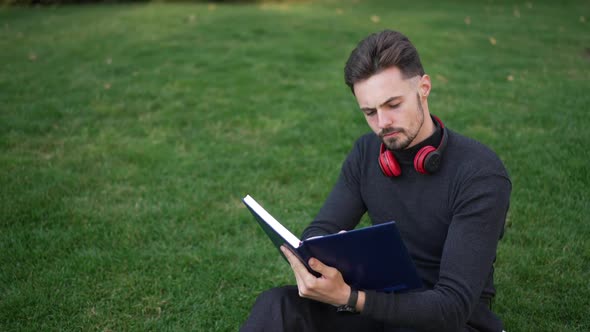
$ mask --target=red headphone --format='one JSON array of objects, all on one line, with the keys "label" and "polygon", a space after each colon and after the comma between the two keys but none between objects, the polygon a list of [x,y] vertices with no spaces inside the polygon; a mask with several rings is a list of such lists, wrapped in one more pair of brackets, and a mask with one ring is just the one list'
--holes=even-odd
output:
[{"label": "red headphone", "polygon": [[[443,122],[436,116],[432,115],[433,118],[439,123],[442,130],[442,138],[438,147],[436,148],[430,145],[425,146],[418,151],[414,159],[414,167],[418,173],[425,174],[431,174],[437,171],[440,165],[440,161],[447,144],[447,134]],[[381,169],[384,174],[389,177],[396,177],[401,175],[401,167],[391,151],[386,148],[385,144],[381,143],[379,157],[378,161]]]}]

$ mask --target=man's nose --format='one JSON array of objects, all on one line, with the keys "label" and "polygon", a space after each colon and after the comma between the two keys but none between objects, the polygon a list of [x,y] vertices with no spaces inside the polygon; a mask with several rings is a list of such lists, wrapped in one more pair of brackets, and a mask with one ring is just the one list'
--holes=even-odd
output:
[{"label": "man's nose", "polygon": [[393,121],[392,120],[391,116],[386,112],[383,110],[378,110],[377,112],[378,120],[378,124],[379,128],[383,129],[386,128],[391,127]]}]

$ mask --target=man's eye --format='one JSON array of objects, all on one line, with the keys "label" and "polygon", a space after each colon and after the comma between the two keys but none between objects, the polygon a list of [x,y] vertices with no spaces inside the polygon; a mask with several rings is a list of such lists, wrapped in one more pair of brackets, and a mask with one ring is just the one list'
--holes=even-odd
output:
[{"label": "man's eye", "polygon": [[367,116],[372,116],[376,114],[376,111],[366,111],[365,114]]},{"label": "man's eye", "polygon": [[395,109],[399,107],[401,104],[402,103],[397,103],[399,104],[391,104],[388,106],[392,109]]}]

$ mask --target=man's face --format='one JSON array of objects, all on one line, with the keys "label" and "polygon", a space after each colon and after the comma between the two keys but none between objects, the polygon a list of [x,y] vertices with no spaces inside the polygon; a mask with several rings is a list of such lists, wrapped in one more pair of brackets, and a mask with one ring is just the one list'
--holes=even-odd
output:
[{"label": "man's face", "polygon": [[425,114],[418,90],[421,83],[421,77],[417,76],[413,78],[404,79],[400,70],[396,67],[391,67],[376,74],[363,81],[358,82],[354,84],[355,97],[370,127],[390,150],[399,150],[408,148],[422,141],[431,134],[424,132],[423,126]]}]

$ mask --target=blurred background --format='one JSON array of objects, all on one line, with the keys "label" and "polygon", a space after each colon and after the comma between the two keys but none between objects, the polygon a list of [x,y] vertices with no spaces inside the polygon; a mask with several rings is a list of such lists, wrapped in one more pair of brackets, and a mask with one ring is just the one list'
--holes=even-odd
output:
[{"label": "blurred background", "polygon": [[336,180],[342,162],[357,137],[370,130],[343,79],[343,66],[355,44],[370,33],[388,29],[400,30],[414,42],[433,84],[429,107],[450,128],[480,141],[494,149],[509,169],[513,182],[511,208],[496,264],[497,295],[494,306],[509,331],[588,331],[590,287],[589,152],[589,120],[585,114],[590,103],[590,4],[586,1],[380,1],[362,0],[330,1],[106,2],[5,0],[0,8],[0,331],[142,331],[149,330],[236,331],[245,318],[257,294],[270,287],[295,283],[290,270],[240,200],[249,193],[272,214],[298,235],[313,218]]}]

